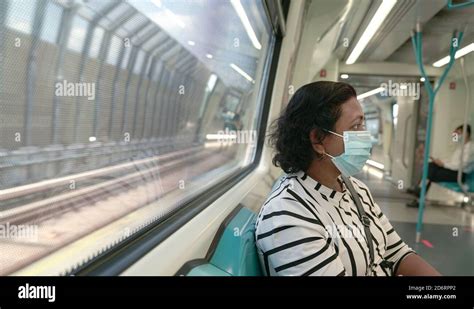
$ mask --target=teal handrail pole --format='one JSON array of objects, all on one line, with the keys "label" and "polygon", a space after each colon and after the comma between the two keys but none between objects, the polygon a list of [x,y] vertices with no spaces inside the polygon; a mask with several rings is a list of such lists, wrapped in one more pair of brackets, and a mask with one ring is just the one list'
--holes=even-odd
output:
[{"label": "teal handrail pole", "polygon": [[425,142],[422,177],[417,224],[416,229],[416,242],[420,242],[423,223],[423,218],[426,193],[426,185],[428,174],[428,165],[431,136],[432,126],[432,118],[434,106],[434,100],[437,93],[454,63],[455,59],[455,55],[461,43],[464,32],[460,32],[458,38],[454,33],[451,41],[450,50],[450,60],[445,70],[441,76],[434,90],[430,83],[422,62],[422,34],[418,25],[416,33],[412,37],[412,43],[415,50],[415,55],[417,64],[425,80],[425,86],[428,92],[429,100],[429,107]]},{"label": "teal handrail pole", "polygon": [[474,0],[467,1],[463,3],[454,4],[453,5],[452,0],[448,0],[447,3],[448,10],[449,9],[454,9],[466,7],[472,5],[474,5]]}]

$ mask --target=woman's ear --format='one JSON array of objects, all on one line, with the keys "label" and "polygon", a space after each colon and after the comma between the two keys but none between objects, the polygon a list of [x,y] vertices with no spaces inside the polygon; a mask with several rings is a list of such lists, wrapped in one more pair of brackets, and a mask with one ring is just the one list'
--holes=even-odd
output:
[{"label": "woman's ear", "polygon": [[318,133],[317,129],[314,129],[310,131],[309,136],[313,150],[318,154],[322,156],[325,154],[325,149],[323,145],[318,137]]}]

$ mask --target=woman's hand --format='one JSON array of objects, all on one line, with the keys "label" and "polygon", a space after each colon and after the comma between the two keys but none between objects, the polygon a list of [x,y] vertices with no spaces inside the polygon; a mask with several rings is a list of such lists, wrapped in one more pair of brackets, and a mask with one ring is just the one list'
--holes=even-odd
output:
[{"label": "woman's hand", "polygon": [[442,276],[439,272],[423,259],[419,256],[414,253],[408,255],[404,258],[403,258],[398,267],[397,271],[396,276]]}]

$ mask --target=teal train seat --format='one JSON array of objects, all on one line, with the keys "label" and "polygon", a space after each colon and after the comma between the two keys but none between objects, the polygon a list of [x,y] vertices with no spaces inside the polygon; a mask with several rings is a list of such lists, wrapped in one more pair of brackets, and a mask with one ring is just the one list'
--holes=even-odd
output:
[{"label": "teal train seat", "polygon": [[[462,188],[459,186],[457,182],[439,182],[438,184],[450,190],[457,192],[463,192]],[[474,172],[470,172],[472,173],[467,174],[465,185],[468,192],[474,192]]]},{"label": "teal train seat", "polygon": [[183,265],[176,275],[181,276],[262,276],[262,272],[255,243],[255,223],[257,215],[248,209],[239,205],[226,219],[221,225],[217,233],[205,258],[190,261]]}]

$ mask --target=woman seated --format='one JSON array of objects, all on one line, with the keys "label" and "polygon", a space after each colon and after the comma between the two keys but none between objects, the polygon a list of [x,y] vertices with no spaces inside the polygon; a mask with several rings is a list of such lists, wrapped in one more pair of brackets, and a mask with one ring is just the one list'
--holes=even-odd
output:
[{"label": "woman seated", "polygon": [[370,133],[365,130],[363,112],[352,86],[345,83],[321,81],[305,85],[295,93],[280,118],[276,120],[270,139],[277,152],[272,162],[283,169],[287,175],[269,197],[260,211],[256,225],[256,242],[263,268],[267,275],[304,276],[380,276],[403,275],[439,275],[439,273],[404,243],[374,200],[368,187],[362,182],[351,176],[360,172],[370,155],[371,144]]}]

